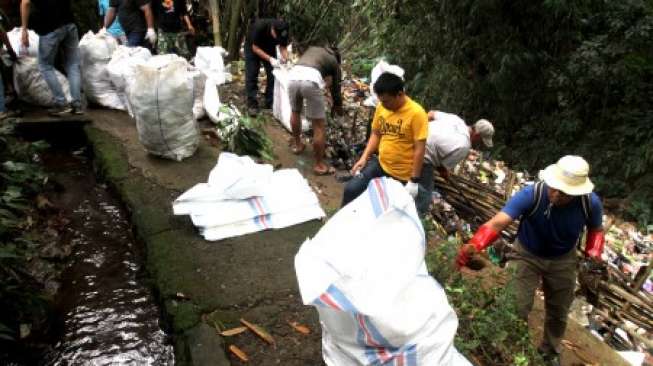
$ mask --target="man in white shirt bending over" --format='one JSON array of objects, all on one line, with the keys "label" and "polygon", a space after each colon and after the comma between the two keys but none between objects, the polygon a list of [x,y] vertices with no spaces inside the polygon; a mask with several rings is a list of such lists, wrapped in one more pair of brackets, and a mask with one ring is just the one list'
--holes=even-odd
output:
[{"label": "man in white shirt bending over", "polygon": [[[430,164],[444,179],[448,179],[450,171],[460,162],[466,158],[471,148],[489,148],[493,146],[492,138],[494,134],[494,127],[490,122],[484,119],[480,119],[474,125],[468,126],[458,115],[435,110],[428,112],[429,125],[424,164]],[[422,179],[422,185],[429,193],[433,191],[433,179]],[[428,202],[418,202],[418,205],[430,205],[430,193]]]}]

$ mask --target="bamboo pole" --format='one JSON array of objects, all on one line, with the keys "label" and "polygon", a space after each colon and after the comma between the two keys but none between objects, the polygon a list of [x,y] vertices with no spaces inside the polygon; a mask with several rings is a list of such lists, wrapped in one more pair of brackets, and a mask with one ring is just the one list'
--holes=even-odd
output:
[{"label": "bamboo pole", "polygon": [[214,41],[214,46],[221,46],[220,25],[219,8],[217,0],[209,0],[209,4],[210,8],[212,24]]}]

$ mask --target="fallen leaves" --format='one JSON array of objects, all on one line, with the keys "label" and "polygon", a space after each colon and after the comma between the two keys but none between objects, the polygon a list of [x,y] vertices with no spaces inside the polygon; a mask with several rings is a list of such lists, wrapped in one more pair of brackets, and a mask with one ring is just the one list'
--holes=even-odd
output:
[{"label": "fallen leaves", "polygon": [[288,323],[293,329],[302,334],[306,335],[310,334],[310,329],[306,326],[293,321],[294,322],[288,322]]},{"label": "fallen leaves", "polygon": [[248,328],[255,334],[266,342],[274,346],[275,344],[274,338],[269,334],[266,330],[259,326],[249,322],[244,319],[241,318],[240,321],[242,324]]},{"label": "fallen leaves", "polygon": [[219,333],[221,335],[227,337],[233,336],[244,332],[248,330],[248,328],[243,326],[244,327],[238,327],[227,330],[225,330]]},{"label": "fallen leaves", "polygon": [[243,362],[248,362],[249,360],[248,356],[241,350],[236,346],[234,345],[230,345],[228,348],[230,352],[236,356],[237,358]]}]

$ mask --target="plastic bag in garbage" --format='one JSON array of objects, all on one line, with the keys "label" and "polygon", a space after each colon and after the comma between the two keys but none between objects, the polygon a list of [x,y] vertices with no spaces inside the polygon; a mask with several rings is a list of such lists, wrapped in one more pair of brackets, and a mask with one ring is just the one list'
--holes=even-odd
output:
[{"label": "plastic bag in garbage", "polygon": [[[40,70],[36,57],[21,57],[21,61],[14,65],[13,81],[15,90],[20,100],[36,106],[51,107],[55,105],[55,99]],[[56,70],[55,73],[64,93],[67,103],[72,100],[70,94],[68,81],[63,74]]]},{"label": "plastic bag in garbage", "polygon": [[111,36],[107,34],[94,34],[91,30],[82,37],[79,43],[80,54],[81,58],[81,71],[85,94],[89,101],[105,107],[121,110],[125,110],[124,98],[119,95],[118,88],[114,85],[108,72],[107,67],[111,59],[114,52],[118,46],[117,41]]},{"label": "plastic bag in garbage", "polygon": [[[22,44],[21,37],[22,39],[22,32],[21,27],[14,27],[11,31],[7,32],[7,36],[12,47],[15,53],[20,57],[38,57],[39,40],[39,36],[32,30],[28,30],[28,35],[29,47],[25,48]],[[7,46],[2,46],[5,48]]]},{"label": "plastic bag in garbage", "polygon": [[386,73],[390,73],[398,76],[403,80],[405,72],[404,69],[397,65],[392,65],[388,63],[384,60],[380,60],[374,67],[371,72],[371,80],[370,87],[371,95],[362,103],[366,106],[375,107],[378,102],[378,98],[373,88],[376,81],[381,74]]},{"label": "plastic bag in garbage", "polygon": [[137,62],[133,66],[133,73],[127,81],[126,93],[136,121],[139,139],[148,152],[155,155],[179,161],[194,154],[199,144],[200,139],[199,128],[193,116],[193,75],[186,60],[176,55],[168,54],[153,57],[146,61]]},{"label": "plastic bag in garbage", "polygon": [[471,365],[455,348],[453,342],[457,326],[457,318],[441,286],[428,274],[424,260],[425,246],[424,232],[415,208],[414,202],[400,183],[389,178],[378,178],[371,181],[366,191],[334,215],[316,235],[302,245],[295,259],[296,272],[303,303],[317,307],[323,331],[323,357],[328,366],[367,365]]}]

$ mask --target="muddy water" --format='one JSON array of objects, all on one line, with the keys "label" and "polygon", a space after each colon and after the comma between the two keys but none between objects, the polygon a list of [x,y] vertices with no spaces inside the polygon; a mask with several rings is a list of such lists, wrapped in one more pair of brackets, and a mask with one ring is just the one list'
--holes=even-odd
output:
[{"label": "muddy water", "polygon": [[43,159],[51,175],[62,188],[61,192],[54,203],[70,221],[61,236],[61,245],[71,245],[72,251],[61,277],[61,287],[57,297],[57,306],[60,315],[59,340],[43,363],[49,365],[174,365],[174,359],[172,347],[160,324],[160,314],[150,288],[146,284],[143,268],[143,257],[132,235],[126,214],[105,186],[96,181],[89,162],[82,149],[75,152],[52,152]]}]

